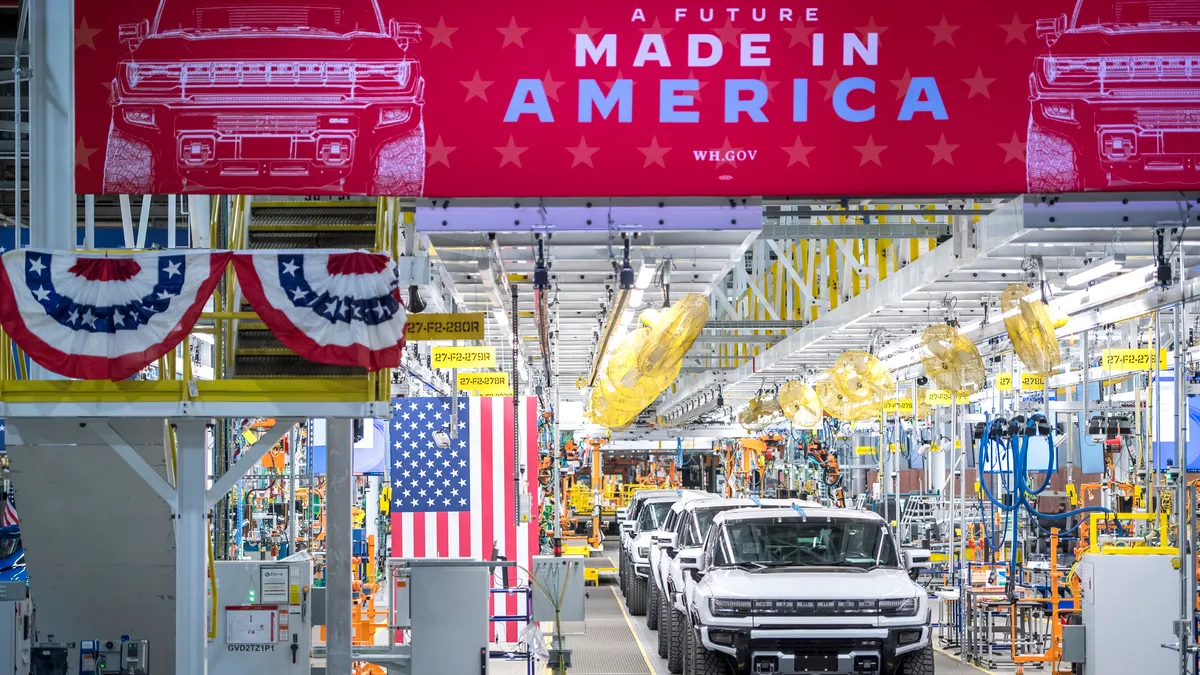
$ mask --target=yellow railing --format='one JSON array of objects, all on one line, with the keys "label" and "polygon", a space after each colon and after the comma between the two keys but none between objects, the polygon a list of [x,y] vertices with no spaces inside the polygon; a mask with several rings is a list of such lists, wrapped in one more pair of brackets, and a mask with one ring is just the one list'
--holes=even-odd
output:
[{"label": "yellow railing", "polygon": [[[1114,514],[1090,513],[1088,525],[1089,550],[1102,554],[1147,555],[1157,554],[1178,555],[1179,548],[1167,546],[1169,531],[1168,517],[1166,513],[1118,513]],[[1131,527],[1134,521],[1148,521],[1157,526],[1158,546],[1152,546],[1138,542],[1127,542],[1107,544],[1099,540],[1098,524],[1102,520],[1108,521],[1112,519],[1126,527]]]},{"label": "yellow railing", "polygon": [[[234,272],[231,265],[213,293],[213,311],[202,313],[196,326],[182,343],[182,361],[175,350],[157,360],[157,379],[113,381],[95,380],[30,380],[25,355],[6,333],[0,330],[0,401],[8,403],[71,402],[139,403],[183,401],[206,402],[306,402],[361,403],[390,401],[391,392],[391,370],[365,373],[362,378],[288,378],[236,379],[229,377],[236,349],[237,321],[259,321],[256,312],[242,311]],[[216,248],[243,250],[247,244],[246,199],[235,195],[231,200],[231,219],[227,242],[222,243],[219,200],[214,200],[210,221],[210,242]],[[397,255],[399,243],[398,226],[401,218],[398,200],[381,198],[377,201],[376,250]],[[213,336],[213,379],[195,379],[191,356],[191,345],[196,333]],[[135,251],[115,250],[106,253],[123,254]]]}]

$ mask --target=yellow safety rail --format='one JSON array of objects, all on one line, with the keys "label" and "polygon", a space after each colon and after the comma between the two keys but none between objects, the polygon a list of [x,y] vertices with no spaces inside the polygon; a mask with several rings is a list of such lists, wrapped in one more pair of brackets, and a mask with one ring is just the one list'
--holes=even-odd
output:
[{"label": "yellow safety rail", "polygon": [[[169,353],[158,360],[158,377],[153,380],[30,380],[27,372],[25,355],[4,332],[0,330],[0,401],[7,403],[71,402],[82,403],[244,402],[279,403],[304,402],[353,403],[389,402],[391,394],[391,370],[364,373],[363,378],[291,378],[235,379],[230,377],[236,345],[237,321],[259,321],[257,313],[240,311],[236,278],[231,264],[213,294],[213,311],[202,313],[196,326],[181,344],[181,351]],[[221,241],[220,212],[215,199],[210,224],[210,241],[214,246],[238,250],[244,249],[246,242],[248,201],[241,195],[230,198],[232,215],[227,242]],[[376,250],[397,255],[400,209],[397,200],[380,198],[377,202]],[[209,334],[214,338],[213,379],[196,380],[191,358],[191,342],[195,334]],[[133,254],[129,249],[104,251],[112,255]]]},{"label": "yellow safety rail", "polygon": [[[1179,551],[1177,547],[1166,546],[1169,530],[1168,517],[1166,513],[1118,513],[1114,514],[1090,513],[1088,525],[1089,550],[1100,554],[1119,555],[1154,555],[1158,554],[1177,555]],[[1102,520],[1108,521],[1110,518],[1119,522],[1140,521],[1157,521],[1160,546],[1139,545],[1135,543],[1123,544],[1105,544],[1098,541],[1099,534],[1097,525]]]}]

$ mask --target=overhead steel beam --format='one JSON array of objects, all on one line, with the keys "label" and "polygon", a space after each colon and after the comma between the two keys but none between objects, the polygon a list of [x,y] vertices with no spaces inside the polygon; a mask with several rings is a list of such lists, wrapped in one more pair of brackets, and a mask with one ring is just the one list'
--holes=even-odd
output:
[{"label": "overhead steel beam", "polygon": [[[950,235],[952,227],[947,223],[876,224],[841,224],[820,225],[812,224],[808,217],[800,218],[800,223],[784,222],[769,218],[763,225],[762,237],[768,240],[807,239],[867,239],[940,238]],[[816,212],[812,215],[842,215],[842,212]],[[910,215],[921,216],[928,212],[910,212]],[[780,215],[787,219],[786,213]]]},{"label": "overhead steel beam", "polygon": [[732,335],[720,333],[702,333],[697,337],[696,342],[701,343],[772,343],[783,339],[783,335]]},{"label": "overhead steel beam", "polygon": [[1089,193],[1049,196],[1027,195],[1020,200],[1024,208],[1025,226],[1031,229],[1081,229],[1147,227],[1181,227],[1195,224],[1200,213],[1200,191],[1168,193]]},{"label": "overhead steel beam", "polygon": [[762,222],[761,200],[755,199],[583,199],[555,199],[521,198],[517,199],[422,199],[417,202],[417,228],[424,232],[460,231],[511,232],[598,231],[727,230],[760,230]]},{"label": "overhead steel beam", "polygon": [[804,327],[805,323],[800,320],[710,320],[705,324],[704,329],[709,330],[778,330],[795,329]]},{"label": "overhead steel beam", "polygon": [[954,238],[871,286],[868,290],[842,303],[732,372],[711,374],[679,385],[673,393],[665,395],[659,408],[667,415],[694,396],[717,386],[735,386],[745,380],[785,367],[785,361],[801,355],[808,347],[835,336],[843,329],[868,319],[877,312],[905,298],[908,293],[922,288],[987,256],[991,252],[1012,241],[1026,231],[1023,224],[1024,210],[1022,200],[1012,200],[989,215],[978,225],[966,221],[957,223]]}]

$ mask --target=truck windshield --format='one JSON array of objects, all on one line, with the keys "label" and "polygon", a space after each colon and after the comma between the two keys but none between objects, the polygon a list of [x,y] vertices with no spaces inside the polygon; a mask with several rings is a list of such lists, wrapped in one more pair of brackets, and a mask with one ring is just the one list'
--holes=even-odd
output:
[{"label": "truck windshield", "polygon": [[152,28],[152,33],[186,32],[197,33],[220,32],[230,33],[253,32],[270,32],[340,34],[360,32],[383,33],[383,23],[375,0],[352,0],[347,2],[292,0],[162,0]]},{"label": "truck windshield", "polygon": [[745,508],[737,505],[729,505],[720,507],[698,508],[695,510],[698,529],[700,538],[703,539],[712,525],[713,521],[718,513],[735,508]]},{"label": "truck windshield", "polygon": [[659,529],[660,525],[672,506],[674,502],[661,502],[646,504],[641,510],[638,519],[638,527],[639,531],[646,531]]},{"label": "truck windshield", "polygon": [[1085,28],[1091,26],[1111,26],[1153,24],[1181,24],[1200,25],[1200,4],[1173,0],[1078,0],[1073,23],[1076,28]]},{"label": "truck windshield", "polygon": [[752,519],[730,522],[725,526],[732,564],[758,564],[768,566],[842,566],[872,568],[877,566],[898,567],[897,557],[891,536],[880,523],[856,520],[826,521],[791,519],[769,520]]}]

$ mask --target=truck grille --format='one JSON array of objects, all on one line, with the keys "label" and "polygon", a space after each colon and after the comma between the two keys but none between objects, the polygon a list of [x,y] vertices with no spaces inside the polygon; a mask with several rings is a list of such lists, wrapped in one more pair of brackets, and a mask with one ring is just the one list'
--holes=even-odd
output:
[{"label": "truck grille", "polygon": [[860,639],[850,638],[828,639],[779,638],[775,639],[754,639],[751,651],[756,652],[767,652],[776,651],[788,654],[828,654],[847,653],[853,651],[882,651],[884,647],[884,641],[877,639]]},{"label": "truck grille", "polygon": [[219,115],[214,122],[217,132],[224,134],[242,134],[265,135],[292,134],[306,134],[315,132],[318,127],[318,118],[314,115]]},{"label": "truck grille", "polygon": [[1200,127],[1200,110],[1192,108],[1162,108],[1158,109],[1140,109],[1135,112],[1136,124],[1146,129],[1194,129]]}]

